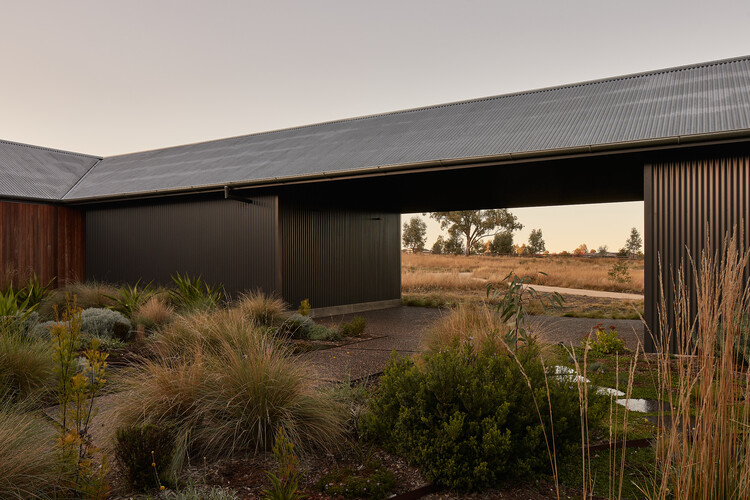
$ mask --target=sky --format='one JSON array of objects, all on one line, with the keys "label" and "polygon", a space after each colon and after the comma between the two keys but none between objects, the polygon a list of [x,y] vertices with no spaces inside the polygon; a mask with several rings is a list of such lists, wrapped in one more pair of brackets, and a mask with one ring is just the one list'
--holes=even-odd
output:
[{"label": "sky", "polygon": [[[105,156],[240,135],[332,120],[539,88],[750,54],[750,1],[611,1],[607,0],[525,1],[323,1],[187,1],[133,0],[126,2],[59,0],[18,1],[3,0],[0,21],[0,139]],[[631,227],[643,228],[643,203],[625,203],[608,205],[513,209],[525,229],[516,234],[516,242],[525,241],[531,228],[541,229],[549,251],[571,250],[581,243],[617,249],[623,245]],[[434,224],[427,237],[430,244],[438,235]]]}]

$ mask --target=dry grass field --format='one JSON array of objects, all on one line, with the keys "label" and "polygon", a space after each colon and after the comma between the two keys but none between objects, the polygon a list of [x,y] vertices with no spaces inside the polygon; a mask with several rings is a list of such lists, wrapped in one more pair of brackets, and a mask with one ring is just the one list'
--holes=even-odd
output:
[{"label": "dry grass field", "polygon": [[[520,277],[533,276],[535,284],[570,288],[643,294],[644,277],[643,260],[626,261],[612,258],[543,257],[479,256],[416,254],[403,252],[402,257],[402,293],[405,303],[412,305],[423,305],[438,307],[485,300],[487,283],[500,284],[509,273],[513,272]],[[638,319],[638,312],[643,310],[643,300],[627,300],[566,295],[564,307],[553,314],[580,317]],[[624,283],[612,281],[608,273],[616,263],[627,263],[630,280]],[[546,312],[532,307],[534,313],[541,314]]]},{"label": "dry grass field", "polygon": [[[484,289],[487,281],[498,283],[511,272],[515,272],[518,276],[536,276],[536,284],[570,288],[624,292],[643,293],[644,272],[642,260],[625,261],[613,258],[547,257],[477,256],[417,254],[402,253],[402,287],[404,291],[427,290],[461,290]],[[608,273],[616,262],[627,262],[631,279],[626,283],[616,283],[609,278]],[[543,271],[547,276],[537,274]]]}]

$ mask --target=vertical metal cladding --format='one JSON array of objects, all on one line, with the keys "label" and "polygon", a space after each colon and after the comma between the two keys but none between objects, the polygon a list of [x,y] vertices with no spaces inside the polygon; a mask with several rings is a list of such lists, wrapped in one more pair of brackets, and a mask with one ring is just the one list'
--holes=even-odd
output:
[{"label": "vertical metal cladding", "polygon": [[294,306],[307,297],[314,308],[396,299],[400,299],[400,251],[399,214],[326,208],[311,208],[299,203],[285,202],[282,198],[280,211],[282,244],[283,297]]},{"label": "vertical metal cladding", "polygon": [[114,282],[134,282],[139,279],[160,284],[169,284],[174,273],[187,273],[192,276],[201,276],[207,283],[223,285],[230,294],[257,288],[269,292],[278,291],[277,201],[275,196],[253,197],[252,203],[234,200],[214,200],[192,201],[98,208],[86,212],[86,278]]},{"label": "vertical metal cladding", "polygon": [[[645,318],[652,332],[656,332],[658,323],[658,307],[663,283],[667,311],[674,311],[674,290],[672,285],[680,268],[685,269],[685,280],[689,288],[694,290],[691,257],[697,261],[703,249],[707,248],[713,253],[720,251],[728,231],[744,232],[743,246],[747,249],[750,236],[750,155],[667,161],[646,165],[644,173],[646,263],[645,261]],[[646,350],[654,351],[653,340],[646,335]],[[695,297],[693,292],[691,310],[695,311]],[[674,338],[669,345],[674,350]]]}]

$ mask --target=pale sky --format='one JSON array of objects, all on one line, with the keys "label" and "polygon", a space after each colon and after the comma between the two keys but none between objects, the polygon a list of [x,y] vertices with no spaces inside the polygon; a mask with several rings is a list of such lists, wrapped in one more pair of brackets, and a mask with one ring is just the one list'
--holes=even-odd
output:
[{"label": "pale sky", "polygon": [[[228,137],[324,121],[525,90],[750,54],[750,1],[724,1],[462,1],[244,1],[32,1],[2,0],[0,20],[0,139],[4,139],[103,156]],[[569,250],[581,243],[620,248],[633,225],[642,230],[642,203],[600,206],[513,210],[526,227],[515,239],[525,241],[531,228],[541,228],[550,251]]]}]

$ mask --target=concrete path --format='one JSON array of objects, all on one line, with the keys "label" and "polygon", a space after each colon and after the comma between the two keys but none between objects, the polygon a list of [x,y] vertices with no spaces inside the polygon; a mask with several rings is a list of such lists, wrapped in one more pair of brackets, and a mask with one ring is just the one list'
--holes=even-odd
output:
[{"label": "concrete path", "polygon": [[316,322],[329,326],[335,326],[343,321],[347,321],[356,315],[364,317],[367,321],[366,333],[377,338],[353,342],[344,346],[323,350],[313,351],[300,356],[318,372],[321,381],[328,382],[353,381],[381,373],[386,364],[394,351],[403,356],[411,355],[420,351],[423,334],[430,324],[448,312],[438,309],[410,307],[393,308],[325,318],[317,318]]},{"label": "concrete path", "polygon": [[643,300],[644,296],[640,294],[615,292],[592,290],[577,289],[539,285],[524,285],[524,288],[531,287],[535,289],[536,291],[546,293],[552,293],[557,292],[561,294],[574,295],[578,295],[594,297],[619,299],[628,300]]},{"label": "concrete path", "polygon": [[[358,313],[367,320],[367,333],[377,337],[369,340],[356,341],[344,346],[309,352],[299,356],[312,366],[321,382],[335,382],[359,380],[381,373],[394,351],[403,356],[409,356],[421,351],[424,334],[430,324],[449,312],[448,310],[402,306],[388,309]],[[598,323],[602,323],[605,327],[614,326],[625,341],[628,348],[635,349],[638,343],[643,341],[644,330],[641,322],[637,320],[615,320],[535,316],[532,321],[536,333],[543,342],[568,345],[580,346],[582,337],[590,332]],[[320,323],[331,326],[350,320],[355,314],[315,319]]]}]

